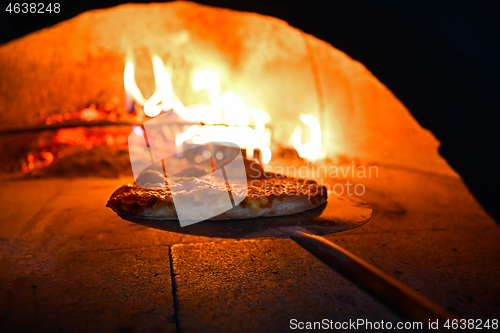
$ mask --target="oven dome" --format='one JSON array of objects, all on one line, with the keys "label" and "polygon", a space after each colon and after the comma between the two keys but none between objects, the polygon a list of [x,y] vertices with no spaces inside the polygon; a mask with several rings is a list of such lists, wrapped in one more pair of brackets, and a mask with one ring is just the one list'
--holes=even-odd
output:
[{"label": "oven dome", "polygon": [[153,53],[159,55],[172,71],[172,82],[176,95],[186,104],[195,103],[199,96],[190,85],[193,75],[200,70],[211,69],[220,76],[222,87],[234,90],[249,106],[264,109],[270,114],[273,125],[273,142],[291,146],[291,135],[303,112],[319,118],[322,131],[322,154],[329,157],[340,155],[367,160],[373,163],[384,163],[446,174],[456,174],[438,153],[439,142],[431,132],[421,127],[401,102],[361,64],[327,43],[290,26],[282,20],[257,14],[210,7],[188,2],[173,2],[160,4],[129,4],[107,9],[87,12],[69,20],[0,46],[0,131],[36,124],[40,117],[65,112],[91,103],[102,104],[110,100],[118,100],[122,108],[124,104],[123,70],[127,57],[133,55],[136,65],[136,79],[145,95],[150,96],[154,91],[154,79],[150,58]]}]

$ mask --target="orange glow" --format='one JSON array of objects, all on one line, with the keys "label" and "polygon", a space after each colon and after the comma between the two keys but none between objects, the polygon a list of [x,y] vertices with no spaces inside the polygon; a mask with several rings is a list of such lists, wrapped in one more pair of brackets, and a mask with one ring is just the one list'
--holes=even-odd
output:
[{"label": "orange glow", "polygon": [[[296,147],[304,158],[319,159],[327,156],[338,162],[354,159],[459,177],[439,153],[440,141],[428,130],[423,128],[401,101],[361,63],[331,45],[276,18],[201,5],[188,1],[174,1],[169,3],[145,5],[131,4],[97,12],[90,11],[47,29],[0,46],[0,55],[6,71],[0,88],[0,108],[4,110],[24,110],[13,116],[13,112],[0,112],[2,128],[7,130],[38,125],[56,128],[61,124],[52,116],[59,112],[71,112],[71,127],[81,120],[79,109],[97,101],[110,103],[110,120],[116,119],[122,123],[141,123],[149,119],[142,110],[147,101],[161,87],[154,87],[159,75],[153,76],[156,61],[152,62],[151,54],[158,54],[163,62],[164,71],[169,73],[174,93],[178,99],[173,101],[173,110],[168,116],[175,124],[165,127],[165,135],[179,144],[183,138],[175,136],[203,118],[198,114],[214,108],[216,98],[220,97],[221,120],[212,124],[226,122],[221,99],[228,90],[233,91],[247,104],[250,124],[273,152],[271,163],[278,155],[276,149]],[[219,94],[196,90],[191,86],[196,73],[209,69],[218,77]],[[321,126],[321,147],[318,139],[315,148],[320,154],[308,154],[311,129],[299,119],[302,113],[316,116]],[[269,113],[270,119],[260,126],[251,108],[259,108]],[[122,94],[126,89],[128,102],[133,100],[136,110],[133,115],[128,114],[131,104],[125,110]],[[283,159],[295,155],[282,152]],[[197,109],[196,104],[206,104]],[[107,114],[99,109],[102,117]],[[50,41],[50,47],[42,47]],[[39,73],[50,73],[42,77]]]},{"label": "orange glow", "polygon": [[55,142],[61,143],[65,143],[73,145],[80,145],[84,143],[85,139],[85,132],[83,128],[65,128],[67,129],[62,129],[58,130],[56,137],[54,139]]},{"label": "orange glow", "polygon": [[29,171],[33,170],[35,166],[34,163],[34,156],[30,154],[27,159],[28,159],[28,164],[27,166]]},{"label": "orange glow", "polygon": [[210,71],[201,71],[196,73],[193,79],[193,87],[197,92],[204,89],[208,91],[211,104],[210,109],[200,105],[197,105],[197,109],[201,107],[200,117],[199,120],[206,124],[221,124],[221,109],[220,88],[220,81],[217,75]]},{"label": "orange glow", "polygon": [[117,121],[118,117],[116,113],[110,113],[107,118],[108,118],[109,121]]},{"label": "orange glow", "polygon": [[225,93],[222,99],[222,104],[226,120],[226,124],[230,125],[241,126],[249,126],[249,119],[248,110],[246,105],[241,98],[234,93],[230,91],[230,92]]},{"label": "orange glow", "polygon": [[321,147],[321,128],[317,118],[311,115],[301,114],[300,119],[304,124],[308,126],[310,130],[311,136],[310,140],[306,143],[302,144],[302,131],[301,126],[296,126],[296,127],[292,135],[293,146],[297,151],[300,157],[313,161],[317,159],[320,155]]},{"label": "orange glow", "polygon": [[151,59],[153,64],[154,75],[156,87],[156,91],[151,97],[144,105],[144,112],[147,116],[152,117],[159,115],[162,110],[168,110],[172,109],[174,100],[172,85],[169,74],[164,65],[160,57],[154,54]]},{"label": "orange glow", "polygon": [[264,111],[256,108],[252,108],[248,111],[255,125],[255,129],[264,140],[269,147],[271,144],[271,136],[270,129],[266,127],[266,123],[270,122],[272,120],[271,119],[268,114]]},{"label": "orange glow", "polygon": [[135,80],[134,73],[134,67],[133,63],[129,59],[126,63],[124,71],[124,84],[127,97],[131,98],[140,104],[143,105],[147,102],[142,95],[141,91],[139,89]]},{"label": "orange glow", "polygon": [[[183,142],[190,141],[196,144],[216,141],[237,143],[241,148],[246,149],[247,157],[253,158],[255,149],[260,149],[262,161],[266,165],[271,159],[271,151],[269,147],[271,142],[270,130],[266,127],[266,123],[270,122],[270,117],[265,111],[253,108],[249,110],[246,104],[238,95],[231,91],[227,91],[221,96],[221,85],[219,77],[214,72],[206,70],[197,72],[193,77],[192,86],[195,91],[207,90],[211,106],[201,104],[191,105],[187,107],[174,96],[172,83],[168,72],[162,60],[157,56],[153,54],[152,59],[156,88],[155,93],[146,101],[135,82],[134,73],[134,67],[131,61],[126,62],[124,74],[124,81],[127,97],[144,106],[144,114],[151,118],[160,114],[162,110],[173,110],[179,117],[188,122],[200,122],[208,126],[191,125],[175,136],[175,149],[178,153],[182,151]],[[250,128],[250,118],[252,118],[255,129]],[[224,123],[230,126],[219,126]],[[221,115],[224,110],[224,119]]]},{"label": "orange glow", "polygon": [[271,159],[271,151],[262,137],[253,129],[249,127],[229,126],[198,126],[194,125],[189,129],[198,134],[191,137],[192,142],[196,144],[201,144],[212,141],[225,142],[232,142],[243,148],[246,148],[248,158],[253,158],[254,149],[257,148],[261,151],[262,157],[262,163],[267,164]]},{"label": "orange glow", "polygon": [[152,117],[154,117],[160,114],[162,110],[161,103],[161,95],[157,92],[155,92],[152,96],[146,103],[144,106],[144,112],[147,116]]},{"label": "orange glow", "polygon": [[95,105],[92,105],[87,108],[82,110],[81,112],[81,116],[84,120],[89,121],[95,120],[99,118],[99,113],[96,109]]},{"label": "orange glow", "polygon": [[54,155],[52,153],[48,152],[44,152],[40,154],[44,160],[44,165],[47,166],[51,164],[54,160]]},{"label": "orange glow", "polygon": [[[247,158],[253,158],[254,154],[254,149],[260,149],[262,156],[262,163],[267,164],[271,159],[270,140],[265,140],[265,123],[271,119],[264,110],[253,109],[252,117],[257,131],[247,126],[250,124],[249,112],[248,107],[240,97],[232,91],[227,91],[220,99],[220,81],[218,77],[214,72],[208,71],[201,71],[194,76],[193,83],[193,88],[196,90],[206,89],[209,93],[211,103],[211,107],[201,105],[197,105],[193,108],[196,113],[200,114],[200,120],[206,124],[217,124],[224,123],[230,126],[192,126],[185,132],[179,135],[176,139],[176,149],[179,150],[183,142],[189,139],[194,143],[200,144],[213,141],[226,142],[232,142],[237,144],[242,148],[246,148]],[[224,118],[225,122],[222,121],[221,110],[224,110]]]},{"label": "orange glow", "polygon": [[177,101],[173,94],[172,84],[170,79],[170,75],[162,60],[159,56],[153,54],[151,58],[154,74],[156,89],[152,96],[147,101],[143,96],[135,81],[134,70],[134,66],[131,60],[127,60],[124,71],[124,84],[127,98],[134,101],[143,106],[144,114],[150,117],[154,117],[160,114],[162,110],[170,110],[173,108]]},{"label": "orange glow", "polygon": [[113,136],[114,135],[108,134],[106,134],[105,137],[106,144],[109,146],[113,146],[115,142],[115,140]]}]

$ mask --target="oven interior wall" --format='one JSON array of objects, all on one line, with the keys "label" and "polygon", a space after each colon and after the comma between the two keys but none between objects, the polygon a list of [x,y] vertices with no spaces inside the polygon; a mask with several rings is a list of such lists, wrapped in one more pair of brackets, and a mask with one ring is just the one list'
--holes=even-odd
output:
[{"label": "oven interior wall", "polygon": [[213,70],[221,77],[222,89],[235,91],[249,107],[261,108],[271,115],[273,126],[273,140],[278,144],[291,146],[291,134],[299,122],[299,114],[315,115],[322,127],[322,157],[345,156],[349,158],[359,158],[372,163],[385,163],[452,175],[457,175],[438,154],[439,143],[430,132],[422,128],[398,99],[363,66],[332,46],[298,30],[277,19],[250,13],[243,13],[182,2],[164,4],[144,5],[125,5],[113,9],[84,13],[75,18],[11,42],[0,47],[0,74],[4,79],[0,85],[1,129],[16,128],[37,123],[40,117],[114,100],[123,107],[123,71],[125,60],[133,56],[136,64],[136,81],[146,97],[154,93],[154,80],[150,56],[158,54],[171,70],[174,92],[185,105],[207,100],[207,95],[193,90],[190,85],[195,72],[206,69]]}]

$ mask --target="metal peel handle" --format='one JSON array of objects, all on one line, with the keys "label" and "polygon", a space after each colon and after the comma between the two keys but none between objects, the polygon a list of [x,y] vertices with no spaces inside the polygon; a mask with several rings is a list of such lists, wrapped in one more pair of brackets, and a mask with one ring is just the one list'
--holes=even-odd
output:
[{"label": "metal peel handle", "polygon": [[422,322],[425,328],[429,319],[434,320],[439,319],[440,324],[438,331],[448,331],[442,326],[447,320],[459,319],[444,309],[440,306],[369,264],[358,257],[335,244],[322,237],[311,234],[294,228],[290,233],[290,238],[305,249],[362,289],[393,310],[397,313],[406,318]]}]

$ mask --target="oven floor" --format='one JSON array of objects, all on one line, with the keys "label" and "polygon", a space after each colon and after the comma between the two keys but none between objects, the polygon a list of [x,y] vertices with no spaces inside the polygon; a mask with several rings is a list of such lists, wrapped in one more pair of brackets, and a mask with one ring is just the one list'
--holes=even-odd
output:
[{"label": "oven floor", "polygon": [[[278,239],[226,240],[182,235],[151,229],[122,220],[104,205],[112,192],[131,179],[79,179],[0,180],[0,331],[148,331],[178,332],[221,331],[288,331],[294,318],[299,322],[364,320],[395,323],[404,319],[398,317],[291,241]],[[483,210],[459,179],[405,169],[379,167],[379,178],[349,179],[367,186],[362,198],[374,208],[373,219],[360,228],[326,237],[462,317],[469,319],[500,319],[500,288],[498,284],[500,273],[500,228]],[[344,183],[348,178],[329,181]]]}]

